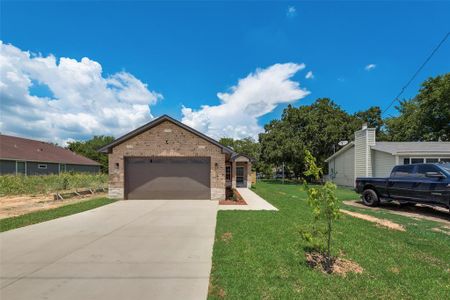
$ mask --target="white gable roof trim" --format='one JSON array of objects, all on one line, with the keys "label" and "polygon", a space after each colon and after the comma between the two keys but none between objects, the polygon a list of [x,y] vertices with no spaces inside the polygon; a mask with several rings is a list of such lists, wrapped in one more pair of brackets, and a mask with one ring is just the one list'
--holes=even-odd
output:
[{"label": "white gable roof trim", "polygon": [[385,152],[393,155],[428,154],[432,155],[443,154],[450,154],[450,142],[377,142],[374,146],[370,147],[374,150]]},{"label": "white gable roof trim", "polygon": [[336,152],[331,156],[324,161],[327,162],[328,162],[334,158],[340,155],[354,146],[354,142],[353,141],[349,143],[342,148],[338,151]]}]

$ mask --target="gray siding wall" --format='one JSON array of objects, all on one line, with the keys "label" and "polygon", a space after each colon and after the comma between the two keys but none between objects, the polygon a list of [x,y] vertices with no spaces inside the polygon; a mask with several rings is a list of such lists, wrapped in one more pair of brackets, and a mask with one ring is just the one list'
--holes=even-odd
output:
[{"label": "gray siding wall", "polygon": [[373,150],[372,151],[372,158],[373,176],[376,177],[387,177],[390,175],[392,168],[396,165],[395,156],[391,154],[379,151]]},{"label": "gray siding wall", "polygon": [[[47,163],[31,162],[27,162],[27,175],[39,175],[58,174],[59,172],[59,164],[57,163]],[[40,169],[39,170],[38,165],[43,164],[47,165],[47,169]]]},{"label": "gray siding wall", "polygon": [[[26,167],[27,175],[38,175],[59,174],[60,168],[58,163],[36,162],[26,162]],[[69,172],[82,173],[80,172],[96,173],[100,173],[100,166],[88,165],[82,165],[66,164],[66,171]],[[16,161],[12,160],[0,160],[0,175],[16,175]],[[41,164],[47,165],[47,169],[39,169],[37,166]],[[61,164],[61,171],[65,171],[63,169],[63,164]]]},{"label": "gray siding wall", "polygon": [[100,172],[100,166],[84,165],[73,165],[67,164],[66,167],[66,171],[68,172],[70,171],[78,173],[83,172],[93,173],[97,173]]},{"label": "gray siding wall", "polygon": [[15,175],[16,173],[16,163],[15,161],[5,160],[0,160],[0,175],[5,175],[10,174]]},{"label": "gray siding wall", "polygon": [[334,169],[335,173],[334,178],[331,178],[333,182],[337,184],[337,185],[353,187],[355,179],[354,175],[355,169],[355,147],[351,147],[351,148],[344,152],[340,155],[331,160],[328,164],[329,169],[329,173],[331,176]]}]

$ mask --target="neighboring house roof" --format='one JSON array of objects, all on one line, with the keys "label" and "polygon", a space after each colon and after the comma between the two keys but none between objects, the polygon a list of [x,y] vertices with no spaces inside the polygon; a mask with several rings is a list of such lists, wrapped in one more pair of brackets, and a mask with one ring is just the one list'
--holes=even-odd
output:
[{"label": "neighboring house roof", "polygon": [[[450,142],[378,142],[373,146],[369,147],[374,150],[388,153],[394,155],[423,155],[430,154],[428,155],[446,154],[450,155]],[[347,150],[354,146],[354,142],[351,142],[345,146],[324,161],[327,162],[336,157],[340,155]]]},{"label": "neighboring house roof", "polygon": [[100,152],[106,153],[110,152],[111,148],[128,140],[133,137],[142,133],[160,124],[165,121],[169,121],[198,136],[219,147],[226,153],[227,153],[232,155],[236,153],[231,149],[221,144],[215,140],[196,130],[174,119],[167,115],[162,115],[164,116],[159,117],[140,127],[124,135],[115,140],[111,143],[103,147],[98,150]]},{"label": "neighboring house roof", "polygon": [[100,164],[83,156],[77,154],[67,149],[45,142],[23,138],[5,135],[0,135],[0,159],[9,160],[34,161],[39,162],[59,163],[83,165],[100,165]]},{"label": "neighboring house roof", "polygon": [[430,154],[445,153],[450,154],[450,142],[376,142],[375,146],[371,146],[372,149],[380,151],[389,153],[394,155],[407,154]]},{"label": "neighboring house roof", "polygon": [[327,162],[336,157],[340,155],[349,149],[354,146],[354,142],[353,141],[349,143],[342,148],[338,151],[336,152],[331,156],[326,159],[325,162]]}]

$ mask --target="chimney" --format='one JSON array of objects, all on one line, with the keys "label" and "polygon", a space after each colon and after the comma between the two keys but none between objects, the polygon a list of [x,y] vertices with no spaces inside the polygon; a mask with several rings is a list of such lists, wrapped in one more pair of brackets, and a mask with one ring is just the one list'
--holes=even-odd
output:
[{"label": "chimney", "polygon": [[355,177],[372,177],[372,155],[371,146],[374,146],[376,142],[375,134],[376,130],[375,128],[368,128],[368,124],[364,123],[361,130],[355,132],[355,141],[354,139],[355,147]]}]

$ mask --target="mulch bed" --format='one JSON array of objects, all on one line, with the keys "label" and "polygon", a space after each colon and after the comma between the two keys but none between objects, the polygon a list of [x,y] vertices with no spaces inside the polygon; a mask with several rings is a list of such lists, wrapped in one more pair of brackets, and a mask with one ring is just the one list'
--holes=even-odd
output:
[{"label": "mulch bed", "polygon": [[240,200],[221,200],[219,201],[219,205],[247,205],[247,203],[242,199]]},{"label": "mulch bed", "polygon": [[[230,189],[228,190],[227,191],[227,199],[219,201],[219,205],[248,205],[236,189]],[[235,199],[229,199],[233,197],[233,194]]]}]

